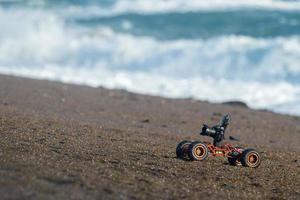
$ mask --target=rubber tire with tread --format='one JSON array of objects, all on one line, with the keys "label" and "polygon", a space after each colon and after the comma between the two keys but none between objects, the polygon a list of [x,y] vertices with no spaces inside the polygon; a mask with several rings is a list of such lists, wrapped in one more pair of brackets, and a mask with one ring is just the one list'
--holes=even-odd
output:
[{"label": "rubber tire with tread", "polygon": [[189,145],[193,142],[185,140],[183,141],[182,141],[177,145],[176,150],[176,154],[177,158],[183,159],[185,156],[183,151],[183,147],[186,145]]},{"label": "rubber tire with tread", "polygon": [[[201,142],[194,142],[190,144],[189,147],[189,158],[192,160],[198,161],[202,161],[206,159],[208,155],[208,149],[206,145]],[[205,151],[203,156],[201,156],[201,158],[196,156],[194,153],[195,153],[195,148],[199,147],[200,145]]]},{"label": "rubber tire with tread", "polygon": [[240,160],[239,162],[238,158],[230,157],[228,157],[228,161],[230,165],[234,166],[241,165]]},{"label": "rubber tire with tread", "polygon": [[[246,167],[256,168],[260,165],[261,161],[261,159],[259,153],[253,149],[247,149],[245,150],[244,150],[241,156],[241,164]],[[248,159],[250,154],[253,154],[257,156],[257,160],[256,163],[252,164],[250,163]]]}]

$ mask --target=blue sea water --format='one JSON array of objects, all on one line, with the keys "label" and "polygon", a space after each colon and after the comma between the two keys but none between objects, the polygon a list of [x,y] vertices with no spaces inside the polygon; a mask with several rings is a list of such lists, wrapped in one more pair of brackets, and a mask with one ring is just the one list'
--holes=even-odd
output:
[{"label": "blue sea water", "polygon": [[234,100],[244,101],[253,108],[269,109],[278,112],[300,115],[300,0],[261,0],[257,1],[247,0],[144,0],[0,0],[0,73],[43,79],[56,80],[63,82],[125,89],[134,92],[180,98],[190,97],[215,102]]}]

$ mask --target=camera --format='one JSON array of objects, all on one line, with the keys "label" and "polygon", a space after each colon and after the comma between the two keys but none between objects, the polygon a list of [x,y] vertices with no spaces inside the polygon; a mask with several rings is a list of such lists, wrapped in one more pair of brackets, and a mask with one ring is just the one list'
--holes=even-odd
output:
[{"label": "camera", "polygon": [[209,125],[204,124],[201,133],[200,131],[200,135],[212,137],[214,140],[214,144],[215,146],[219,146],[222,140],[225,139],[225,131],[230,122],[230,117],[229,115],[225,115],[222,119],[219,125],[218,125],[211,127],[207,126]]}]

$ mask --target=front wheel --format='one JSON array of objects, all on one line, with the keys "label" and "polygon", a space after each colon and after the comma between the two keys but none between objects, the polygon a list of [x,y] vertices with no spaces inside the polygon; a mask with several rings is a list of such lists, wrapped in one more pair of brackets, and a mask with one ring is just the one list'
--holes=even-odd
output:
[{"label": "front wheel", "polygon": [[245,149],[247,150],[243,151],[241,158],[241,162],[243,166],[254,168],[256,168],[260,165],[261,161],[261,159],[259,153],[253,149]]},{"label": "front wheel", "polygon": [[189,156],[191,160],[202,161],[206,159],[208,155],[208,150],[206,145],[200,142],[194,142],[189,145]]}]

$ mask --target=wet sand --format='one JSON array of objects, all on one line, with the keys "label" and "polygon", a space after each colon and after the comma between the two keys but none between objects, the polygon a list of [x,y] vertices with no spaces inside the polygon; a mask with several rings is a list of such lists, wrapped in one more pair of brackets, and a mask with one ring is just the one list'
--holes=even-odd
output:
[{"label": "wet sand", "polygon": [[[252,110],[239,103],[215,104],[187,99],[171,99],[135,94],[120,90],[111,90],[20,78],[0,75],[0,191],[1,199],[193,199],[300,199],[300,118],[296,117],[276,114],[268,111]],[[211,140],[198,134],[203,123],[213,125],[218,122],[221,116],[227,113],[231,114],[232,120],[225,137],[232,136],[240,141],[224,141],[258,149],[263,159],[260,167],[256,169],[230,166],[224,158],[210,158],[203,162],[190,162],[177,159],[175,153],[176,144],[184,139],[206,141]]]}]

